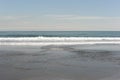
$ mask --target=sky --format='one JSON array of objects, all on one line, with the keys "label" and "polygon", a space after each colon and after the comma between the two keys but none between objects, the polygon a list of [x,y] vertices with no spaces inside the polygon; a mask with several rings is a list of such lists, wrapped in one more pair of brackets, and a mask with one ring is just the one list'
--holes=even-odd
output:
[{"label": "sky", "polygon": [[0,0],[0,31],[120,31],[120,0]]}]

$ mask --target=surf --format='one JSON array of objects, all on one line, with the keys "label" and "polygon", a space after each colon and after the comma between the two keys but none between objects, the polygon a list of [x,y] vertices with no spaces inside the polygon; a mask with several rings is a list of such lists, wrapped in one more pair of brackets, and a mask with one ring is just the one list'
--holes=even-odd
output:
[{"label": "surf", "polygon": [[0,37],[0,45],[70,45],[85,44],[120,44],[120,37],[44,37],[41,36],[37,37]]}]

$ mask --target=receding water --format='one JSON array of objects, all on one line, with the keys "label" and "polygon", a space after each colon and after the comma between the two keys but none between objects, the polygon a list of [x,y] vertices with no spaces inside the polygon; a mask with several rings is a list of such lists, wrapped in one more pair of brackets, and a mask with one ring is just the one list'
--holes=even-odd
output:
[{"label": "receding water", "polygon": [[[102,45],[58,45],[38,46],[0,46],[0,80],[105,80],[112,79],[117,80],[119,75],[120,69],[120,51],[119,49],[120,45],[104,45],[100,44]],[[111,76],[114,76],[117,75],[117,78]]]}]

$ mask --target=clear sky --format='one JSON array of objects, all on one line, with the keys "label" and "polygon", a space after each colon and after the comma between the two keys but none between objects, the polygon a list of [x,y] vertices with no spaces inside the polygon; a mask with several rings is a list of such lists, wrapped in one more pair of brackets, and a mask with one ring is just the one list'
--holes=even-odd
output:
[{"label": "clear sky", "polygon": [[53,30],[51,31],[58,30],[81,30],[120,30],[120,0],[0,0],[0,30],[31,30],[44,31]]}]

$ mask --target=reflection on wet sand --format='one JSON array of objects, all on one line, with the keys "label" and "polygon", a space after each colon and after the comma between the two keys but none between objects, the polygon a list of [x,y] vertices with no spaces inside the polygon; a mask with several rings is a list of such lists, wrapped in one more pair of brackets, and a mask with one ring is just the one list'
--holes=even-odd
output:
[{"label": "reflection on wet sand", "polygon": [[[84,47],[80,45],[76,46],[54,46],[50,45],[52,46],[37,46],[23,47],[23,49],[21,45],[21,47],[15,46],[17,47],[1,48],[0,49],[0,79],[3,80],[97,80],[111,76],[116,73],[119,72],[120,68],[119,61],[120,63],[120,51],[118,50],[111,50],[114,46],[111,48],[110,46],[106,45],[107,47],[106,49],[98,48],[101,46],[97,45],[94,48],[94,46],[86,46]],[[120,46],[116,46],[119,48]],[[90,47],[92,48],[90,49],[89,47]],[[4,46],[7,47],[9,46]]]}]

